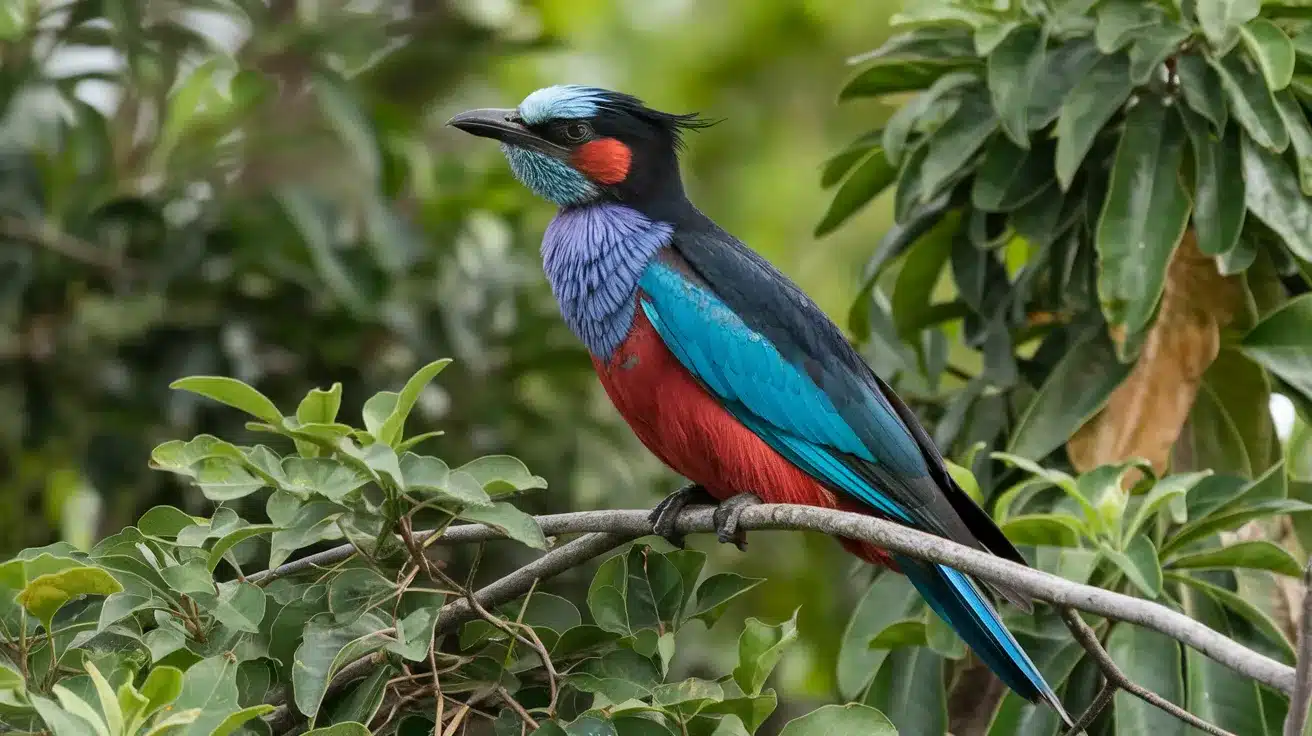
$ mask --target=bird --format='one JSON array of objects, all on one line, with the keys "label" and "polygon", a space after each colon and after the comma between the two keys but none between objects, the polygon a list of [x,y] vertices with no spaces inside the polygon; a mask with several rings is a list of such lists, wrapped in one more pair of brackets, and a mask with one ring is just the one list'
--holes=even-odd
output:
[{"label": "bird", "polygon": [[[556,85],[533,91],[513,109],[475,109],[455,115],[447,124],[470,134],[498,141],[514,176],[534,193],[559,207],[543,234],[541,250],[545,275],[566,324],[588,350],[601,384],[616,409],[647,449],[690,482],[672,493],[651,512],[654,530],[678,543],[674,520],[686,505],[715,502],[714,522],[720,542],[746,543],[739,519],[746,508],[759,503],[799,504],[870,514],[1022,564],[1027,562],[988,515],[953,481],[941,454],[913,412],[867,364],[834,322],[796,285],[769,262],[697,209],[685,194],[679,163],[686,133],[713,124],[699,115],[660,112],[633,95],[585,85]],[[845,548],[864,560],[905,574],[929,605],[1009,688],[1032,702],[1046,702],[1069,724],[1060,700],[1012,634],[979,582],[953,568],[889,552],[861,540],[839,539]],[[1029,611],[1030,598],[1007,585],[991,584],[992,592]]]}]

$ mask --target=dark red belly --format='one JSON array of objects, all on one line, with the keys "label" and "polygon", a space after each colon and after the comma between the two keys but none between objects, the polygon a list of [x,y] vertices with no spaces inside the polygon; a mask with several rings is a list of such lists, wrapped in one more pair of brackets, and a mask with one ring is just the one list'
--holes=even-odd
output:
[{"label": "dark red belly", "polygon": [[[645,446],[676,472],[703,486],[720,500],[745,492],[754,493],[765,502],[809,505],[853,511],[866,511],[861,505],[837,496],[775,451],[722,407],[675,358],[639,308],[630,334],[607,363],[594,358],[594,366],[611,401]],[[888,564],[887,555],[869,544],[841,540],[848,549],[869,562]]]}]

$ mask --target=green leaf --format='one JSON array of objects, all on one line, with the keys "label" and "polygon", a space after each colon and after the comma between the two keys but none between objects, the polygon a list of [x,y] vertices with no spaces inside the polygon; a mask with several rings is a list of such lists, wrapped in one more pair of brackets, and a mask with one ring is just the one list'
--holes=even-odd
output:
[{"label": "green leaf", "polygon": [[715,703],[708,706],[703,710],[703,714],[727,714],[738,718],[745,727],[748,733],[755,733],[769,716],[773,713],[777,705],[777,696],[774,690],[768,688],[761,695],[754,697],[731,698],[719,703]]},{"label": "green leaf", "polygon": [[712,702],[718,702],[724,700],[724,690],[718,683],[693,677],[679,682],[655,686],[651,702],[653,706],[675,710],[681,715],[688,716],[694,715]]},{"label": "green leaf", "polygon": [[507,502],[498,502],[490,507],[467,507],[460,512],[459,518],[484,524],[499,530],[509,538],[536,549],[546,549],[548,545],[544,535],[534,518]]},{"label": "green leaf", "polygon": [[1205,593],[1227,608],[1231,612],[1248,622],[1263,639],[1275,646],[1278,652],[1286,662],[1293,663],[1295,659],[1295,649],[1279,625],[1263,611],[1235,592],[1212,584],[1190,575],[1166,571],[1166,580],[1180,583]]},{"label": "green leaf", "polygon": [[1282,152],[1289,144],[1289,135],[1278,110],[1272,92],[1259,72],[1251,67],[1239,53],[1233,53],[1218,61],[1208,60],[1220,77],[1222,87],[1229,99],[1232,113],[1255,142],[1269,151]]},{"label": "green leaf", "polygon": [[30,695],[30,701],[46,725],[55,736],[99,736],[89,722],[71,713],[52,700],[36,695]]},{"label": "green leaf", "polygon": [[1040,139],[1030,151],[1020,148],[1007,137],[997,137],[992,140],[986,148],[972,183],[972,203],[976,208],[992,212],[1012,212],[1033,201],[1055,183],[1052,172],[1054,147],[1050,141]]},{"label": "green leaf", "polygon": [[1301,190],[1304,195],[1312,198],[1312,128],[1304,111],[1293,94],[1288,91],[1282,91],[1275,96],[1277,106],[1289,132],[1292,146],[1294,150]]},{"label": "green leaf", "polygon": [[[1125,623],[1114,624],[1106,644],[1107,652],[1132,681],[1172,702],[1182,705],[1185,699],[1180,647],[1176,641],[1160,633]],[[1124,736],[1150,734],[1157,736],[1176,735],[1185,736],[1189,729],[1183,722],[1123,691],[1118,691],[1115,697],[1116,734]]]},{"label": "green leaf", "polygon": [[181,693],[184,680],[184,673],[175,667],[167,666],[154,666],[149,672],[139,692],[141,700],[135,700],[131,706],[123,708],[124,721],[128,724],[127,733],[133,734],[153,715],[176,700]]},{"label": "green leaf", "polygon": [[[1261,710],[1260,689],[1256,682],[1187,647],[1185,651],[1185,669],[1187,681],[1187,707],[1190,712],[1209,722],[1234,733],[1261,733],[1265,731]],[[1214,630],[1233,638],[1236,634],[1230,616],[1215,600],[1195,589],[1184,589],[1182,598],[1185,614]]]},{"label": "green leaf", "polygon": [[899,649],[892,652],[882,665],[863,702],[882,711],[902,734],[933,734],[946,733],[948,729],[943,657],[924,647]]},{"label": "green leaf", "polygon": [[195,482],[206,498],[220,503],[240,499],[267,486],[265,479],[249,471],[243,462],[220,457],[215,457],[203,460],[193,466]]},{"label": "green leaf", "polygon": [[1097,23],[1095,27],[1094,38],[1099,51],[1105,54],[1112,54],[1129,44],[1140,30],[1162,24],[1164,20],[1160,9],[1153,5],[1129,0],[1104,0],[1096,6]]},{"label": "green leaf", "polygon": [[188,595],[200,593],[216,594],[214,578],[202,560],[192,560],[185,563],[171,565],[160,570],[160,574],[173,590]]},{"label": "green leaf", "polygon": [[54,615],[69,601],[84,595],[109,595],[123,590],[123,586],[109,573],[97,567],[78,565],[33,577],[18,593],[17,600],[26,610],[42,622],[47,631],[51,631]]},{"label": "green leaf", "polygon": [[881,649],[890,650],[905,647],[917,647],[926,646],[928,642],[928,635],[926,621],[922,618],[911,618],[893,622],[872,638],[868,645],[872,649]]},{"label": "green leaf", "polygon": [[928,318],[933,306],[925,296],[932,293],[949,259],[952,246],[952,238],[924,239],[907,256],[897,274],[891,301],[894,323],[900,337],[909,342],[931,323]]},{"label": "green leaf", "polygon": [[[1090,499],[1085,496],[1076,479],[1061,471],[1044,468],[1025,457],[1005,453],[993,452],[990,456],[1040,477],[1057,487],[1080,507],[1087,523],[1096,527],[1100,526],[1100,518]],[[1079,523],[1078,518],[1070,517],[1073,522]]]},{"label": "green leaf", "polygon": [[277,710],[274,705],[260,704],[241,709],[226,716],[214,729],[208,736],[229,736],[239,731],[245,724]]},{"label": "green leaf", "polygon": [[1124,132],[1117,150],[1107,194],[1097,228],[1096,245],[1099,261],[1099,297],[1111,331],[1124,330],[1126,346],[1138,343],[1138,337],[1148,328],[1164,289],[1167,265],[1187,226],[1191,201],[1180,181],[1179,172],[1185,141],[1183,126],[1174,108],[1165,106],[1154,96],[1145,96],[1127,115]]},{"label": "green leaf", "polygon": [[854,98],[880,96],[888,94],[925,89],[942,76],[950,72],[972,65],[975,59],[936,59],[911,60],[882,58],[859,73],[844,86],[839,96],[841,101]]},{"label": "green leaf", "polygon": [[53,685],[52,691],[65,711],[89,726],[91,731],[100,736],[111,736],[108,726],[102,718],[90,704],[61,684]]},{"label": "green leaf", "polygon": [[238,665],[235,659],[224,654],[204,659],[187,669],[184,676],[181,691],[173,704],[174,711],[199,710],[199,714],[183,731],[184,736],[208,736],[228,718],[230,714],[239,709],[236,676]]},{"label": "green leaf", "polygon": [[898,732],[890,721],[879,710],[857,703],[850,703],[845,705],[826,705],[812,712],[788,722],[780,732],[780,736],[835,736],[839,734],[861,734],[861,736],[897,736]]},{"label": "green leaf", "polygon": [[590,585],[587,598],[589,609],[597,626],[606,631],[621,634],[630,634],[625,596],[627,572],[626,564],[627,554],[619,554],[611,557],[600,565]]},{"label": "green leaf", "polygon": [[219,538],[209,553],[206,566],[212,572],[218,565],[228,551],[241,542],[254,537],[272,533],[279,528],[274,525],[252,525],[238,529]]},{"label": "green leaf", "polygon": [[1210,43],[1216,48],[1225,49],[1234,44],[1236,35],[1244,24],[1257,17],[1260,10],[1261,0],[1196,0],[1194,6],[1198,22]]},{"label": "green leaf", "polygon": [[1276,24],[1264,18],[1255,18],[1239,28],[1240,36],[1251,57],[1255,60],[1271,90],[1282,90],[1290,84],[1294,73],[1295,57],[1294,44]]},{"label": "green leaf", "polygon": [[445,462],[435,457],[405,453],[400,460],[401,472],[405,480],[405,485],[410,491],[424,495],[433,494],[463,506],[490,507],[494,504],[480,481],[469,473],[460,471],[451,472]]},{"label": "green leaf", "polygon": [[1021,416],[1008,442],[1007,452],[1032,459],[1041,459],[1062,446],[1074,432],[1103,407],[1112,392],[1127,376],[1131,367],[1116,358],[1113,345],[1103,329],[1094,329],[1078,337],[1071,348],[1052,370]]},{"label": "green leaf", "polygon": [[[304,186],[282,186],[276,191],[275,196],[288,221],[302,238],[315,271],[332,297],[354,315],[367,315],[370,311],[370,304],[355,276],[339,255],[334,241],[332,216],[320,199],[315,196]],[[269,422],[276,425],[280,422]]]},{"label": "green leaf", "polygon": [[521,491],[544,489],[548,486],[545,479],[531,474],[522,461],[509,455],[492,455],[478,458],[458,468],[454,472],[464,472],[473,477],[490,496],[498,496]]},{"label": "green leaf", "polygon": [[1219,133],[1225,130],[1229,112],[1224,88],[1217,72],[1204,57],[1196,53],[1185,53],[1177,57],[1177,72],[1180,82],[1180,87],[1187,105],[1210,122],[1215,132]]},{"label": "green leaf", "polygon": [[252,584],[235,581],[219,583],[217,596],[206,593],[197,593],[195,597],[197,602],[206,612],[211,614],[221,623],[233,630],[256,634],[260,632],[260,624],[264,617],[266,609],[266,598],[262,589]]},{"label": "green leaf", "polygon": [[892,184],[897,178],[897,168],[886,158],[882,146],[875,146],[858,168],[845,181],[836,193],[827,211],[819,224],[815,227],[814,236],[819,237],[833,231]]},{"label": "green leaf", "polygon": [[861,162],[879,145],[882,134],[882,130],[877,129],[864,134],[838,153],[829,158],[823,166],[820,183],[823,189],[827,189],[843,180],[855,165]]},{"label": "green leaf", "polygon": [[746,619],[738,646],[738,664],[733,671],[733,678],[745,694],[753,697],[759,695],[766,680],[782,655],[783,649],[797,637],[796,609],[790,619],[777,625],[766,624],[755,618]]},{"label": "green leaf", "polygon": [[726,609],[728,603],[764,582],[765,578],[748,578],[735,573],[717,573],[706,578],[696,589],[696,598],[687,615],[688,619],[698,619],[704,621],[708,627],[713,626]]},{"label": "green leaf", "polygon": [[1215,513],[1196,522],[1192,521],[1167,540],[1161,551],[1166,555],[1219,532],[1232,530],[1252,520],[1283,514],[1305,513],[1312,510],[1312,505],[1297,500],[1282,499],[1261,502],[1233,511]]},{"label": "green leaf", "polygon": [[213,458],[220,458],[244,463],[244,456],[239,449],[230,443],[208,435],[200,435],[188,442],[177,440],[166,442],[156,447],[151,453],[151,467],[195,478],[197,473],[195,467],[197,463]]},{"label": "green leaf", "polygon": [[395,584],[370,568],[356,568],[343,571],[332,579],[328,586],[328,609],[342,622],[362,613],[384,598],[394,595],[397,589]]},{"label": "green leaf", "polygon": [[1223,138],[1218,139],[1204,120],[1187,108],[1181,108],[1181,114],[1190,138],[1194,159],[1195,196],[1192,217],[1199,250],[1206,255],[1219,255],[1233,249],[1239,241],[1246,213],[1239,131],[1233,127],[1228,129]]},{"label": "green leaf", "polygon": [[164,538],[174,538],[180,530],[196,523],[199,519],[171,506],[161,505],[150,508],[139,520],[137,526],[144,535]]},{"label": "green leaf", "polygon": [[601,657],[588,660],[583,665],[584,672],[571,676],[570,682],[581,690],[602,694],[614,704],[636,697],[651,697],[653,689],[661,680],[657,665],[649,658],[629,649],[618,649],[606,653]]},{"label": "green leaf", "polygon": [[939,114],[949,114],[955,110],[963,91],[978,87],[980,81],[976,72],[956,71],[945,75],[937,80],[925,91],[897,109],[886,123],[880,137],[885,158],[891,165],[896,166],[903,162],[908,142],[915,131],[923,132],[931,120],[937,120]]},{"label": "green leaf", "polygon": [[358,469],[347,465],[334,459],[324,458],[286,457],[282,462],[282,471],[287,483],[286,489],[299,494],[317,494],[325,497],[332,501],[341,501],[353,492],[361,488],[370,482],[370,478]]},{"label": "green leaf", "polygon": [[442,359],[430,363],[419,369],[407,382],[400,393],[396,395],[395,402],[390,412],[376,432],[371,429],[379,441],[396,447],[403,438],[405,422],[422,392],[437,374],[451,363],[451,359]]},{"label": "green leaf", "polygon": [[1001,523],[1000,528],[1009,539],[1017,544],[1041,546],[1074,547],[1079,545],[1082,537],[1089,536],[1089,530],[1074,517],[1063,513],[1051,514],[1025,514],[1012,517]]},{"label": "green leaf", "polygon": [[926,636],[928,646],[935,652],[947,659],[956,660],[961,660],[966,657],[967,651],[965,643],[951,627],[940,617],[931,611],[927,611],[926,618]]},{"label": "green leaf", "polygon": [[335,422],[341,404],[342,388],[342,383],[335,383],[327,390],[313,389],[302,399],[296,411],[296,418],[302,424],[331,424]]},{"label": "green leaf", "polygon": [[388,642],[383,634],[389,627],[373,613],[366,613],[344,627],[319,618],[312,619],[306,627],[302,643],[297,647],[292,674],[294,699],[297,709],[310,717],[312,726],[320,707],[329,682],[339,669],[350,662],[380,649]]},{"label": "green leaf", "polygon": [[947,183],[959,177],[962,170],[998,127],[999,122],[983,93],[972,89],[962,94],[961,100],[956,112],[933,133],[926,143],[927,153],[920,167],[920,194],[923,199],[931,199],[943,190]]},{"label": "green leaf", "polygon": [[194,376],[176,380],[170,384],[170,388],[194,393],[243,411],[257,418],[276,426],[281,424],[283,419],[282,415],[274,403],[264,395],[252,387],[238,380],[226,377],[212,376]]},{"label": "green leaf", "polygon": [[1182,514],[1176,513],[1174,509],[1184,509],[1185,505],[1174,499],[1186,500],[1188,492],[1204,479],[1212,475],[1211,470],[1171,475],[1156,482],[1148,493],[1140,500],[1130,523],[1125,529],[1125,538],[1132,538],[1147,526],[1161,507],[1166,506],[1172,510],[1172,520],[1177,524],[1183,524],[1186,520]]},{"label": "green leaf", "polygon": [[987,78],[992,104],[1004,132],[1019,147],[1029,149],[1029,126],[1028,116],[1031,94],[1043,69],[1048,34],[1037,25],[1023,25],[1010,32],[987,58]]},{"label": "green leaf", "polygon": [[356,722],[344,722],[321,728],[317,728],[303,732],[302,736],[372,736],[372,734],[364,724]]},{"label": "green leaf", "polygon": [[1232,569],[1236,568],[1265,570],[1282,575],[1297,577],[1302,574],[1302,567],[1289,551],[1268,541],[1245,541],[1227,546],[1179,556],[1167,561],[1166,566],[1172,569]]},{"label": "green leaf", "polygon": [[679,570],[658,551],[646,545],[633,545],[628,552],[625,566],[626,574],[623,588],[626,606],[626,618],[630,631],[648,629],[664,631],[666,624],[674,623],[682,605],[683,597],[682,576]]},{"label": "green leaf", "polygon": [[1129,51],[1131,80],[1136,85],[1143,85],[1148,83],[1168,59],[1178,54],[1182,43],[1188,40],[1192,34],[1190,29],[1174,24],[1161,24],[1138,29],[1133,34],[1133,43]]},{"label": "green leaf", "polygon": [[1056,176],[1063,190],[1068,189],[1098,134],[1128,98],[1133,86],[1129,73],[1129,63],[1125,54],[1119,53],[1100,58],[1079,81],[1062,103],[1055,132],[1057,139],[1055,163]]},{"label": "green leaf", "polygon": [[[1307,397],[1312,397],[1312,352],[1309,348],[1308,336],[1312,334],[1312,294],[1304,294],[1289,301],[1268,315],[1244,336],[1242,345],[1245,353]],[[1308,203],[1308,213],[1312,216],[1312,203]],[[1312,228],[1312,219],[1308,219],[1308,227]],[[1312,229],[1306,234],[1312,239]]]},{"label": "green leaf", "polygon": [[[372,721],[382,705],[387,689],[388,680],[396,673],[396,669],[389,665],[383,665],[375,668],[365,679],[354,686],[349,694],[334,704],[327,722],[337,725],[356,723],[368,723]],[[428,643],[426,639],[424,648],[426,652]]]},{"label": "green leaf", "polygon": [[273,533],[270,545],[270,567],[278,567],[294,552],[302,548],[326,539],[338,538],[340,534],[336,526],[337,521],[345,510],[343,506],[327,501],[312,501],[297,508],[293,518],[283,525],[283,529]]},{"label": "green leaf", "polygon": [[1162,570],[1158,560],[1157,551],[1151,540],[1145,535],[1141,534],[1133,538],[1123,552],[1104,545],[1101,549],[1102,553],[1115,564],[1138,589],[1148,598],[1155,599],[1159,597],[1162,591]]},{"label": "green leaf", "polygon": [[871,650],[868,643],[890,625],[899,620],[910,617],[922,604],[917,592],[904,576],[884,572],[879,575],[855,608],[842,636],[836,669],[839,692],[844,699],[854,699],[867,687],[888,655],[888,650]]}]

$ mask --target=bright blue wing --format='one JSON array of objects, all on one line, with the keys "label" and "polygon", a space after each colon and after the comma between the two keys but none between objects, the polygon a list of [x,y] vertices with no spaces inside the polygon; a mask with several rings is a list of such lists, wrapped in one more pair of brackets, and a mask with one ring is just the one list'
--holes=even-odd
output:
[{"label": "bright blue wing", "polygon": [[812,379],[784,357],[772,342],[750,327],[718,297],[659,260],[649,266],[639,282],[644,313],[678,361],[723,402],[732,414],[781,454],[818,479],[861,500],[891,518],[918,526],[915,512],[919,499],[896,499],[874,488],[851,461],[855,459],[874,466],[894,455],[898,464],[914,466],[919,459],[919,476],[927,477],[923,459],[905,449],[916,447],[895,416],[872,395],[866,402],[866,411],[883,413],[890,437],[900,430],[906,438],[899,442],[894,439],[873,449],[854,432],[831,398]]}]

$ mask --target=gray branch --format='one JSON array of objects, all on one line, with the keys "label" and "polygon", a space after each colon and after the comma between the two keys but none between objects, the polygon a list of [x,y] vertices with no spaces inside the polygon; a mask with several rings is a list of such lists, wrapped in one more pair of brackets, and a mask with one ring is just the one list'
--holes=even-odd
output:
[{"label": "gray branch", "polygon": [[[1294,691],[1295,669],[1249,649],[1193,619],[1151,601],[1077,583],[928,534],[869,516],[808,506],[767,504],[744,509],[739,525],[745,530],[804,530],[865,541],[894,552],[949,566],[986,581],[1000,583],[1061,608],[1071,608],[1134,624],[1165,634],[1238,672],[1288,695]],[[604,510],[541,516],[537,520],[547,536],[589,532],[593,533],[557,548],[540,559],[476,592],[482,605],[495,606],[524,594],[536,579],[549,577],[591,559],[632,539],[652,533],[647,510]],[[313,568],[334,564],[350,557],[355,550],[348,545],[320,553],[247,578],[255,583]],[[504,537],[499,531],[472,523],[448,528],[433,545],[451,545],[485,541]],[[679,517],[675,530],[684,534],[713,532],[712,508],[687,508]],[[438,633],[447,633],[474,615],[466,601],[458,600],[445,606],[439,616]]]},{"label": "gray branch", "polygon": [[1310,561],[1303,574],[1304,594],[1299,625],[1298,646],[1294,683],[1287,717],[1283,727],[1283,736],[1302,736],[1307,721],[1310,702],[1312,702],[1312,563]]}]

